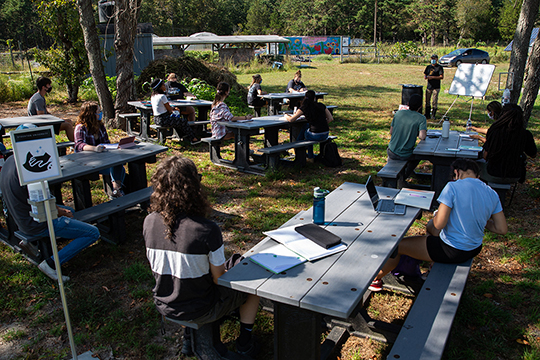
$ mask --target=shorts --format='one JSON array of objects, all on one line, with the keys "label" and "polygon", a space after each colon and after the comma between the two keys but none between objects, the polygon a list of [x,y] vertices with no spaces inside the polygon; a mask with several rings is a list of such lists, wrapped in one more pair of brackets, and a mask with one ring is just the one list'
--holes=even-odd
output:
[{"label": "shorts", "polygon": [[228,288],[217,286],[219,294],[219,298],[211,309],[205,314],[191,321],[200,325],[215,322],[223,317],[228,315],[238,308],[246,302],[248,295],[249,294]]},{"label": "shorts", "polygon": [[428,235],[426,242],[427,250],[430,257],[433,261],[442,263],[457,264],[464,262],[474,257],[479,254],[483,246],[481,245],[475,249],[467,251],[457,249],[447,244],[443,241],[438,236]]}]

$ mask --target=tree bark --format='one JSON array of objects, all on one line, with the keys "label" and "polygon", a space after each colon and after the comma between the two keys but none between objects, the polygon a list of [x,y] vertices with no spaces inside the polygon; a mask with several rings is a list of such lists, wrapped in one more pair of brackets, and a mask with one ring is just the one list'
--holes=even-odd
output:
[{"label": "tree bark", "polygon": [[116,71],[117,77],[117,94],[115,106],[116,114],[116,127],[123,127],[126,125],[121,123],[118,115],[127,111],[127,101],[134,98],[133,51],[137,28],[137,14],[140,7],[141,0],[115,0],[115,18],[116,22],[115,31]]},{"label": "tree bark", "polygon": [[98,35],[98,31],[95,23],[91,0],[77,0],[77,4],[80,17],[80,23],[83,33],[87,54],[89,61],[90,72],[93,80],[96,91],[103,113],[103,118],[106,120],[114,117],[114,108],[111,94],[108,88],[103,64],[101,57],[101,49]]},{"label": "tree bark", "polygon": [[528,60],[525,74],[523,94],[520,104],[523,110],[524,116],[524,127],[527,128],[528,122],[532,112],[534,104],[540,88],[540,37],[537,37],[534,42],[531,53]]},{"label": "tree bark", "polygon": [[523,2],[513,42],[510,61],[508,72],[513,74],[513,76],[509,76],[507,80],[506,88],[510,89],[510,102],[514,104],[518,102],[521,92],[530,39],[531,34],[539,8],[540,0],[523,0]]}]

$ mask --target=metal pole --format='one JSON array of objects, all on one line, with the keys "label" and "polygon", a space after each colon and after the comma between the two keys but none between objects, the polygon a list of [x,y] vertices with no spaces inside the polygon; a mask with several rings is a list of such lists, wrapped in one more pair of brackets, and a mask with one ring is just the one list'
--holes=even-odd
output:
[{"label": "metal pole", "polygon": [[471,99],[471,105],[470,109],[469,120],[471,120],[472,113],[474,100],[474,96],[472,96]]},{"label": "metal pole", "polygon": [[[63,307],[71,350],[73,359],[77,360],[77,354],[76,347],[74,341],[73,336],[65,293],[64,288],[62,277],[60,260],[59,259],[57,246],[52,219],[52,216],[49,202],[45,200],[44,204],[49,232],[57,275],[60,293]],[[44,197],[48,194],[48,190],[45,186],[44,181],[41,181],[41,186]]]}]

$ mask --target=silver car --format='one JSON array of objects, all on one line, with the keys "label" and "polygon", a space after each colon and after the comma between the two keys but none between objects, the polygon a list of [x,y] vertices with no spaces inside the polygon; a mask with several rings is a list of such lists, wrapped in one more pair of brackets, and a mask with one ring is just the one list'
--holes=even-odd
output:
[{"label": "silver car", "polygon": [[441,57],[439,62],[442,66],[446,66],[450,67],[457,66],[462,63],[485,64],[489,63],[490,58],[488,53],[482,50],[474,48],[464,48],[455,50],[448,54]]}]

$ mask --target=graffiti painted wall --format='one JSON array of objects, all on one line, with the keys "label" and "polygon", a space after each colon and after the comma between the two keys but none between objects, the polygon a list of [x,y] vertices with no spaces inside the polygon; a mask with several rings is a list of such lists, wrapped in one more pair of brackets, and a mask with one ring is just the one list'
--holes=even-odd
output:
[{"label": "graffiti painted wall", "polygon": [[[289,46],[290,54],[293,55],[316,55],[320,54],[339,55],[340,47],[340,41],[341,37],[285,37],[290,40]],[[286,49],[284,44],[279,44],[279,54],[286,54]]]}]

